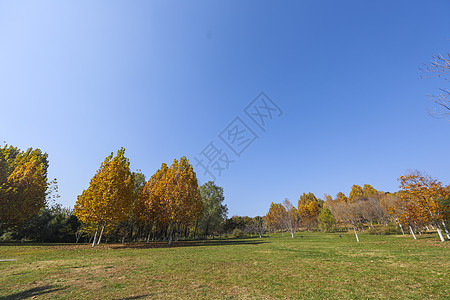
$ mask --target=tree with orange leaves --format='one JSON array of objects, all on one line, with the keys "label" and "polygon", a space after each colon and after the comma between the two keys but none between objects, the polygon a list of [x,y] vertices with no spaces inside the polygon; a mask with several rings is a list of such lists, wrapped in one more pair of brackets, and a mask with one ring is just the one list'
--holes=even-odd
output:
[{"label": "tree with orange leaves", "polygon": [[[104,161],[97,172],[91,180],[89,187],[78,196],[74,209],[74,213],[81,222],[95,224],[96,228],[92,245],[93,247],[100,242],[103,231],[106,227],[127,219],[129,215],[130,209],[134,201],[134,180],[129,168],[129,160],[124,155],[126,150],[122,148],[118,150],[116,157],[111,153]],[[100,234],[98,239],[96,237]]]},{"label": "tree with orange leaves", "polygon": [[442,199],[448,199],[450,195],[449,191],[438,181],[418,171],[413,171],[399,177],[401,191],[397,194],[397,200],[390,210],[398,217],[399,221],[408,226],[412,234],[414,225],[419,226],[426,224],[432,224],[436,227],[441,241],[445,241],[441,229],[440,224],[442,224],[448,236],[448,230],[446,229],[444,219],[448,217],[448,212],[442,204]]},{"label": "tree with orange leaves", "polygon": [[174,229],[179,225],[188,226],[198,220],[202,213],[203,209],[203,205],[195,172],[186,157],[182,156],[179,161],[175,158],[170,168],[165,164],[152,176],[145,186],[142,195],[142,201],[144,209],[140,219],[149,224],[153,221],[160,228],[167,228],[169,233],[169,244],[172,243]]},{"label": "tree with orange leaves", "polygon": [[303,193],[298,201],[298,209],[300,224],[310,229],[317,227],[318,223],[318,217],[322,206],[318,199],[317,199],[313,193]]}]

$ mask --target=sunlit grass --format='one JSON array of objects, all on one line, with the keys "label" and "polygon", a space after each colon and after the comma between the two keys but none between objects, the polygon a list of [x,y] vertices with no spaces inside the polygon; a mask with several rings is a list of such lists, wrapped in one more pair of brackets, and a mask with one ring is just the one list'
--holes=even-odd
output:
[{"label": "sunlit grass", "polygon": [[450,243],[440,243],[434,234],[421,235],[417,241],[408,236],[373,236],[361,234],[361,242],[357,244],[352,234],[330,234],[301,232],[293,239],[286,235],[279,234],[264,238],[193,241],[180,242],[170,247],[166,243],[101,245],[93,249],[88,245],[0,245],[0,258],[16,258],[18,261],[0,262],[0,295],[7,298],[21,298],[36,295],[47,298],[83,299],[88,298],[116,299],[125,297],[194,298],[372,298],[412,298],[423,299],[448,297],[450,290],[449,262],[450,252]]}]

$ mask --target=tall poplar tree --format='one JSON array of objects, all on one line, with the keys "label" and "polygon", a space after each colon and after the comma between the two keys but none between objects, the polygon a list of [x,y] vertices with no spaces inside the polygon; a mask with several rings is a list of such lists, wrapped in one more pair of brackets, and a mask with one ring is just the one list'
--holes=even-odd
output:
[{"label": "tall poplar tree", "polygon": [[38,213],[40,209],[44,207],[46,203],[46,198],[49,184],[47,180],[48,155],[40,150],[30,148],[26,151],[21,151],[16,147],[6,145],[0,148],[0,227],[20,224]]},{"label": "tall poplar tree", "polygon": [[[129,160],[124,155],[126,150],[122,147],[114,157],[112,152],[104,161],[97,172],[91,180],[88,189],[84,190],[82,194],[78,196],[74,209],[74,213],[82,223],[93,223],[96,227],[92,247],[100,241],[103,229],[108,225],[115,224],[120,221],[126,220],[128,216],[135,196],[134,189],[134,181],[129,166]],[[97,239],[100,230],[100,237]]]}]

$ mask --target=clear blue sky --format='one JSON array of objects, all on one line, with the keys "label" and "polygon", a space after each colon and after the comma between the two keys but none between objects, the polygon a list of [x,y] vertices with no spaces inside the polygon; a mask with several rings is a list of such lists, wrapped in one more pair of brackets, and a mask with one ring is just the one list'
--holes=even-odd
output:
[{"label": "clear blue sky", "polygon": [[[11,1],[0,1],[0,141],[23,148],[36,147],[48,153],[50,161],[49,176],[59,180],[60,202],[65,206],[72,206],[106,156],[123,145],[133,170],[141,169],[148,178],[164,163],[185,155],[192,161],[212,141],[235,162],[217,178],[217,184],[223,186],[230,215],[261,215],[266,213],[271,202],[281,202],[286,197],[296,204],[301,192],[313,192],[320,198],[325,193],[349,192],[352,184],[370,184],[379,190],[396,191],[398,186],[397,177],[409,169],[421,169],[449,185],[450,121],[431,118],[425,109],[434,107],[426,96],[444,84],[439,79],[419,79],[421,65],[430,61],[432,54],[450,52],[450,1],[308,1]],[[238,116],[258,137],[238,158],[218,136]],[[282,109],[283,114],[267,121],[265,133],[245,114],[244,109],[262,90]],[[210,179],[196,166],[200,183]]]}]

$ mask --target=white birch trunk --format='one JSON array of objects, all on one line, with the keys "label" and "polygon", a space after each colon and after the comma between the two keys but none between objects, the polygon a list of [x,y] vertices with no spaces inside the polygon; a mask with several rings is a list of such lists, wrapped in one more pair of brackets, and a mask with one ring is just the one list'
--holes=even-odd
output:
[{"label": "white birch trunk", "polygon": [[100,225],[98,225],[95,232],[93,240],[92,247],[95,247],[96,243],[96,239],[99,226]]},{"label": "white birch trunk", "polygon": [[398,223],[403,235],[405,235],[403,228],[400,222],[398,222]]},{"label": "white birch trunk", "polygon": [[409,226],[410,232],[415,240],[417,239],[411,226]]},{"label": "white birch trunk", "polygon": [[435,225],[436,228],[440,238],[442,242],[445,242],[445,240],[443,236],[440,228],[438,224]]},{"label": "white birch trunk", "polygon": [[101,230],[101,232],[99,238],[97,242],[97,245],[100,244],[103,232],[103,231],[105,227],[105,226],[104,224]]},{"label": "white birch trunk", "polygon": [[291,232],[291,237],[294,238],[294,234],[295,233]]},{"label": "white birch trunk", "polygon": [[450,235],[448,230],[446,226],[444,221],[442,219],[442,224],[444,229],[447,236],[447,240],[448,238],[450,241]]},{"label": "white birch trunk", "polygon": [[354,232],[356,237],[357,242],[359,242],[359,238],[357,234],[356,227],[353,225]]}]

